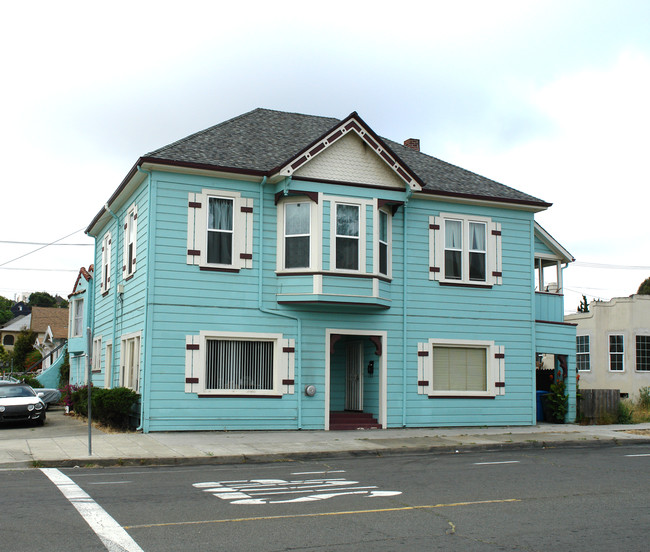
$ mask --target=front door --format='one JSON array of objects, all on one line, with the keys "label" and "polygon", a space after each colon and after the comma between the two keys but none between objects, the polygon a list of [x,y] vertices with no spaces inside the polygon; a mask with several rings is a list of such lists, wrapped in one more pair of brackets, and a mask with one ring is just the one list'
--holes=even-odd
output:
[{"label": "front door", "polygon": [[363,371],[362,367],[363,361],[363,348],[360,342],[347,343],[346,350],[346,385],[345,410],[359,411],[363,411]]}]

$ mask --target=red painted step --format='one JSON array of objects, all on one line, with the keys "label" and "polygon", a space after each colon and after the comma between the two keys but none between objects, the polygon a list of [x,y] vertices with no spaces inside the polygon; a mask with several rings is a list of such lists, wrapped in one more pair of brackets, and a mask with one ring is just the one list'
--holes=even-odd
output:
[{"label": "red painted step", "polygon": [[346,430],[369,429],[380,429],[381,427],[371,413],[344,411],[342,412],[338,411],[330,413],[330,430]]}]

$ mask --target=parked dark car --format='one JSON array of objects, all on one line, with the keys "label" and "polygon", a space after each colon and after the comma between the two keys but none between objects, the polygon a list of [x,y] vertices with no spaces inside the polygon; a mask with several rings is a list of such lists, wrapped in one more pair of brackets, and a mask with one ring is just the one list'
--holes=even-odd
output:
[{"label": "parked dark car", "polygon": [[46,418],[46,408],[41,393],[37,394],[29,385],[21,384],[5,384],[0,386],[0,423],[28,422],[38,425],[43,425]]}]

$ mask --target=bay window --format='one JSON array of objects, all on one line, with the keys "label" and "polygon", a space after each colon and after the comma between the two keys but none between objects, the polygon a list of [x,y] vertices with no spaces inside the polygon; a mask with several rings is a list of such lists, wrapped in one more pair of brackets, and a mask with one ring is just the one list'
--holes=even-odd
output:
[{"label": "bay window", "polygon": [[311,241],[311,206],[309,202],[292,203],[284,204],[284,268],[308,268],[310,265]]},{"label": "bay window", "polygon": [[336,204],[336,240],[335,245],[336,253],[335,257],[336,261],[336,269],[351,270],[358,271],[360,264],[359,258],[360,248],[360,206],[348,204]]}]

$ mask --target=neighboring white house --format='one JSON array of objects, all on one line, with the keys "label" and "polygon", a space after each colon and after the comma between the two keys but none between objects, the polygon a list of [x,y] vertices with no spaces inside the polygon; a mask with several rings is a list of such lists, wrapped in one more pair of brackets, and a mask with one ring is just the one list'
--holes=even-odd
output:
[{"label": "neighboring white house", "polygon": [[580,380],[580,387],[584,389],[619,389],[622,397],[638,398],[639,389],[650,385],[650,295],[633,295],[629,297],[614,298],[607,302],[594,302],[589,305],[590,312],[573,314],[565,316],[565,322],[577,323],[576,350],[576,364]]}]

